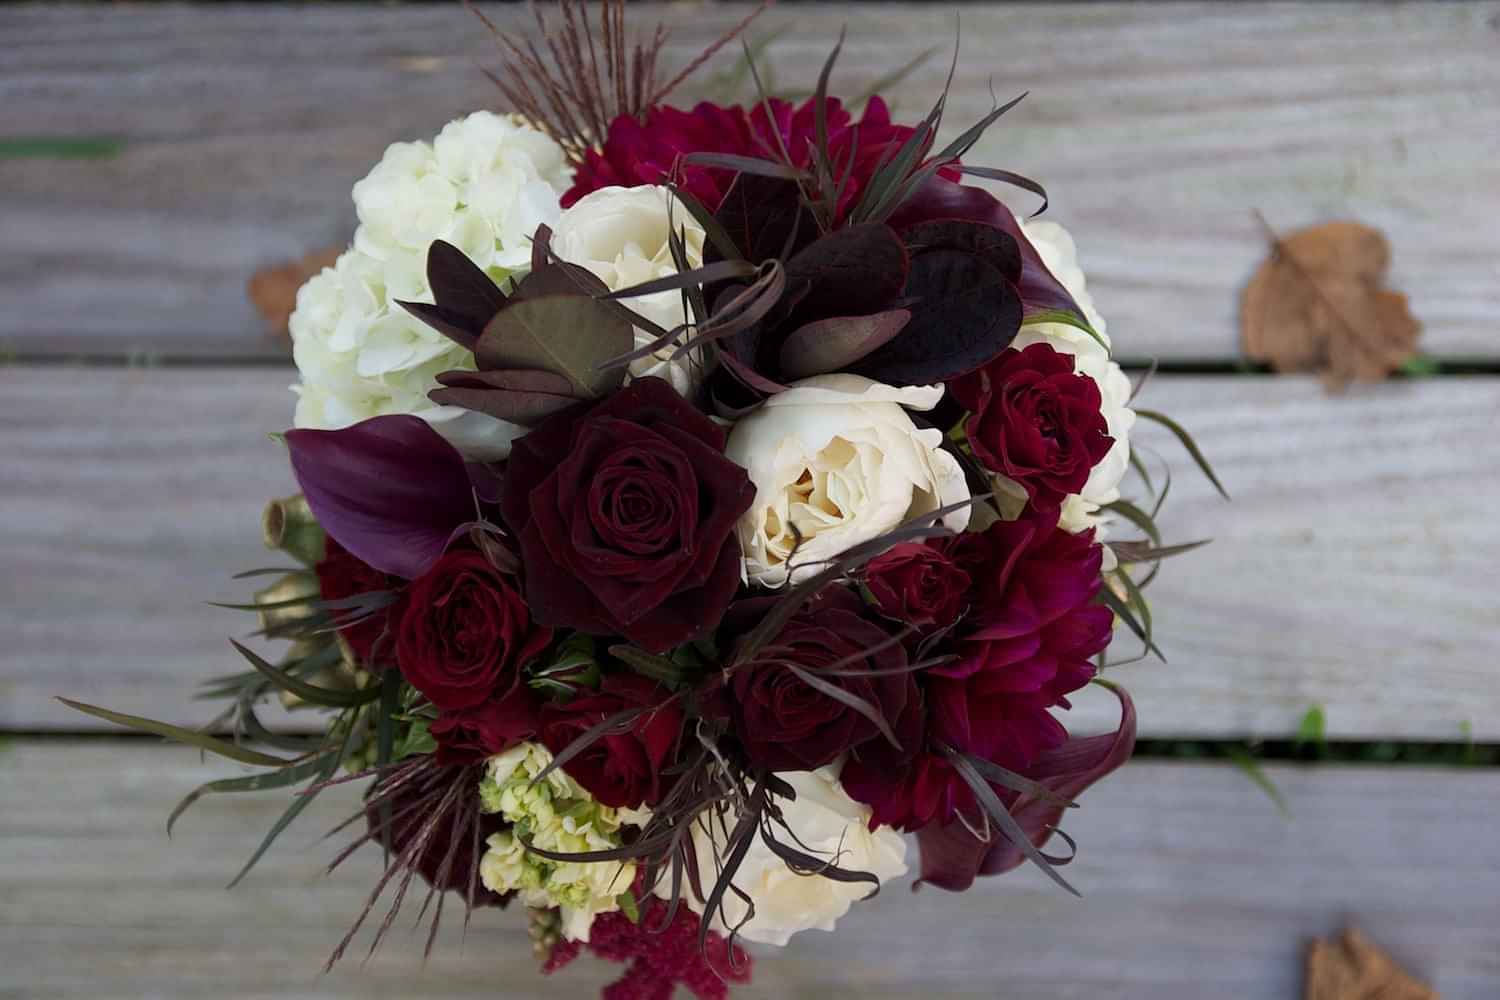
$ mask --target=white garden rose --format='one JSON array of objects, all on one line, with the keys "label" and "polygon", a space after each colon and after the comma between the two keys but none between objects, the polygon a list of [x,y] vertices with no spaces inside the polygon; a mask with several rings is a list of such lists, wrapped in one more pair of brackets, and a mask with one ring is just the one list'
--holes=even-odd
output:
[{"label": "white garden rose", "polygon": [[[683,236],[688,264],[695,269],[702,265],[705,231],[665,186],[606,187],[591,192],[560,214],[551,246],[560,259],[585,267],[613,291],[679,273],[667,237],[675,229]],[[681,395],[690,396],[702,379],[702,361],[697,351],[670,362],[676,344],[630,363],[630,377],[658,376],[668,381]],[[688,320],[680,291],[672,290],[626,299],[623,304],[668,331]],[[634,332],[638,348],[656,337],[639,327]]]},{"label": "white garden rose", "polygon": [[[872,873],[883,883],[906,874],[906,839],[896,830],[884,826],[869,830],[870,808],[851,799],[838,783],[836,766],[813,771],[785,772],[776,775],[794,788],[797,798],[776,800],[788,829],[775,828],[781,840],[798,849],[848,870]],[[868,895],[872,887],[866,882],[843,883],[816,875],[796,874],[757,835],[733,878],[733,884],[754,901],[754,917],[739,927],[739,935],[747,940],[780,946],[798,931],[816,928],[830,932],[853,904]],[[691,827],[697,863],[706,895],[720,870],[715,843],[722,846],[737,817],[727,816],[722,823],[702,813]],[[724,894],[722,912],[714,917],[713,928],[722,934],[741,923],[748,911],[748,905],[733,891]],[[702,916],[705,906],[690,889],[682,891],[682,902]],[[670,897],[670,881],[660,880],[656,894]]]},{"label": "white garden rose", "polygon": [[1056,351],[1074,356],[1074,371],[1095,380],[1101,395],[1101,411],[1115,444],[1100,462],[1095,465],[1081,493],[1068,496],[1062,503],[1059,523],[1066,531],[1079,532],[1099,525],[1098,507],[1120,498],[1119,486],[1129,466],[1129,434],[1137,415],[1128,407],[1133,386],[1119,365],[1111,359],[1104,320],[1094,306],[1078,263],[1074,240],[1062,226],[1052,222],[1029,222],[1018,219],[1024,233],[1036,248],[1044,263],[1072,297],[1100,338],[1067,323],[1025,323],[1010,346],[1020,350],[1037,343],[1046,343]]},{"label": "white garden rose", "polygon": [[[954,457],[941,449],[943,433],[935,428],[919,429],[903,407],[928,411],[942,399],[942,386],[890,387],[853,374],[811,377],[772,397],[736,424],[728,439],[725,456],[746,469],[757,492],[753,504],[737,525],[748,580],[774,588],[819,572],[825,561],[854,546],[887,533],[908,519],[969,498],[963,470]],[[962,532],[970,519],[967,505],[943,517],[944,526]]]},{"label": "white garden rose", "polygon": [[290,324],[294,358],[301,376],[295,426],[335,430],[377,415],[410,414],[424,418],[470,459],[493,460],[507,456],[510,442],[526,429],[463,408],[436,406],[426,397],[440,371],[474,368],[472,354],[406,312],[397,300],[433,301],[426,277],[426,251],[436,238],[454,244],[498,282],[505,283],[530,266],[530,238],[540,224],[556,222],[559,197],[570,181],[563,150],[544,133],[486,111],[448,124],[433,142],[394,143],[352,193],[360,223],[350,250],[300,289]]}]

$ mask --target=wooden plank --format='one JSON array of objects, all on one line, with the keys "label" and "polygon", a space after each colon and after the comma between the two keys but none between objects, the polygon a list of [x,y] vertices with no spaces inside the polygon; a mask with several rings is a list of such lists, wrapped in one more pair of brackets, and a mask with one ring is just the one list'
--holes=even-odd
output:
[{"label": "wooden plank", "polygon": [[[1207,996],[1283,1000],[1298,995],[1305,940],[1354,922],[1450,1000],[1479,1000],[1500,994],[1500,899],[1493,891],[1500,861],[1492,820],[1500,809],[1500,776],[1490,772],[1360,768],[1270,768],[1293,813],[1284,820],[1240,773],[1214,765],[1135,764],[1087,794],[1067,825],[1081,847],[1068,875],[1085,895],[1074,901],[1032,869],[985,881],[962,895],[894,886],[844,919],[835,935],[806,932],[785,949],[758,951],[755,984],[737,997],[1015,998],[1019,1000],[1196,1000]],[[287,801],[280,793],[204,800],[185,816],[170,843],[160,825],[171,804],[195,784],[234,769],[200,764],[193,752],[106,741],[21,741],[3,758],[0,795],[28,807],[1,810],[0,995],[35,1000],[78,996],[295,998],[396,997],[516,999],[590,996],[610,971],[592,958],[551,979],[535,974],[520,912],[479,912],[461,948],[458,913],[452,911],[428,969],[420,968],[421,937],[401,929],[365,967],[363,942],[331,976],[316,973],[373,884],[379,853],[368,847],[329,879],[319,873],[341,844],[314,839],[358,807],[354,788],[336,788],[319,799],[242,886],[228,893],[222,887]]]},{"label": "wooden plank", "polygon": [[[1500,490],[1500,445],[1486,432],[1500,417],[1500,379],[1475,377],[1393,383],[1332,399],[1305,379],[1158,376],[1145,391],[1145,402],[1175,415],[1195,433],[1236,499],[1222,503],[1165,435],[1143,429],[1137,441],[1170,456],[1177,474],[1163,520],[1170,541],[1212,537],[1215,544],[1167,564],[1152,591],[1158,635],[1170,663],[1148,661],[1117,669],[1140,703],[1143,734],[1154,736],[1290,735],[1310,704],[1325,705],[1331,737],[1459,740],[1466,721],[1478,740],[1500,740],[1500,692],[1494,655],[1500,636],[1491,578],[1500,535],[1491,507]],[[7,456],[0,538],[0,635],[0,730],[76,729],[92,725],[50,699],[60,693],[133,712],[192,722],[211,713],[189,697],[197,681],[236,668],[224,636],[250,631],[248,615],[203,607],[203,599],[240,600],[250,588],[227,579],[235,571],[277,563],[258,544],[261,504],[294,488],[280,448],[264,436],[289,420],[288,373],[278,369],[93,369],[14,367],[0,370],[0,452]],[[1106,697],[1082,702],[1075,718],[1092,729],[1112,723],[1114,710]]]},{"label": "wooden plank", "polygon": [[[1408,292],[1428,329],[1424,348],[1441,356],[1500,357],[1492,331],[1500,228],[1475,222],[1500,217],[1500,106],[1485,97],[1500,88],[1500,4],[1475,2],[1407,5],[1242,4],[965,5],[962,56],[950,106],[951,127],[965,126],[990,107],[990,80],[1002,99],[1029,88],[1032,96],[986,137],[971,159],[1039,176],[1053,193],[1053,216],[1076,230],[1096,297],[1129,357],[1220,358],[1235,356],[1236,292],[1265,250],[1252,208],[1286,229],[1333,217],[1357,217],[1387,230],[1395,247],[1394,284]],[[477,67],[496,62],[488,38],[458,6],[251,6],[22,7],[0,11],[0,135],[123,136],[123,152],[102,160],[0,159],[0,347],[28,354],[161,352],[218,356],[274,353],[244,298],[244,281],[257,267],[345,239],[353,225],[349,189],[392,140],[430,136],[448,119],[496,99]],[[769,66],[783,88],[807,87],[842,24],[851,32],[836,85],[848,94],[929,46],[941,53],[890,93],[907,119],[925,112],[940,87],[956,22],[951,12],[928,5],[797,5],[770,12],[759,31],[793,27],[772,49]],[[676,65],[742,13],[743,7],[665,7],[674,31],[667,62]],[[495,15],[508,28],[524,13],[506,6]]]}]

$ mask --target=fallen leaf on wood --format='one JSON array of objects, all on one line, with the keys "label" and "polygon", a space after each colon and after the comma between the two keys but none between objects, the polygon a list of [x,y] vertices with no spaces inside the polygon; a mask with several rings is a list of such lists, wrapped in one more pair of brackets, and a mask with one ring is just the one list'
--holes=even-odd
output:
[{"label": "fallen leaf on wood", "polygon": [[265,322],[269,331],[275,338],[288,337],[288,322],[295,307],[297,291],[306,281],[326,267],[332,266],[343,251],[343,247],[332,247],[312,252],[300,259],[264,268],[256,272],[247,283],[247,295]]},{"label": "fallen leaf on wood", "polygon": [[1337,940],[1315,939],[1308,949],[1304,1000],[1439,1000],[1439,995],[1430,987],[1410,977],[1383,951],[1356,930],[1348,929]]},{"label": "fallen leaf on wood", "polygon": [[1342,388],[1352,381],[1379,381],[1414,356],[1421,325],[1409,312],[1406,296],[1383,287],[1390,256],[1388,243],[1380,231],[1355,222],[1331,222],[1279,237],[1267,227],[1273,249],[1244,290],[1241,313],[1243,347],[1250,358],[1270,363],[1278,372],[1319,372],[1331,388]]}]

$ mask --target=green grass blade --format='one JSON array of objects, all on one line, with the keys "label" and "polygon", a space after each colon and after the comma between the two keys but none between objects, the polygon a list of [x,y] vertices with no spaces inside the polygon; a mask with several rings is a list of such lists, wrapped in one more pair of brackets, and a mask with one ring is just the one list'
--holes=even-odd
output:
[{"label": "green grass blade", "polygon": [[127,728],[160,736],[170,740],[192,746],[243,763],[259,766],[281,768],[293,764],[293,761],[247,749],[221,739],[194,730],[136,716],[130,715],[59,697],[59,701],[71,708]]}]

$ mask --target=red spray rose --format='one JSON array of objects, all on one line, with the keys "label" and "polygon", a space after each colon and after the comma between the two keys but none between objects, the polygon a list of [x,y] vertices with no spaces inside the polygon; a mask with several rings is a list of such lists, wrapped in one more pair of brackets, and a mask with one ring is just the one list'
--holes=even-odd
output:
[{"label": "red spray rose", "polygon": [[548,704],[542,709],[540,739],[555,754],[559,754],[580,736],[609,717],[633,709],[639,712],[619,730],[602,736],[563,765],[563,770],[605,806],[624,808],[655,805],[670,787],[671,779],[661,773],[674,761],[683,722],[683,713],[661,685],[635,674],[617,674],[606,677],[597,693],[579,696],[565,703]]},{"label": "red spray rose", "polygon": [[[733,170],[692,165],[678,168],[679,158],[694,152],[727,153],[781,162],[783,145],[794,166],[808,168],[815,145],[815,103],[811,97],[800,105],[772,98],[769,118],[762,103],[749,110],[704,102],[687,111],[666,107],[651,108],[643,122],[625,115],[612,122],[602,150],[589,152],[575,175],[575,185],[561,199],[565,208],[593,190],[608,186],[657,185],[676,178],[681,188],[702,202],[709,211],[716,211],[735,177]],[[885,154],[891,156],[915,129],[892,123],[884,100],[872,96],[858,123],[836,97],[825,99],[830,157],[840,170],[850,163],[849,174],[839,201],[839,216],[855,203]],[[957,181],[959,173],[947,167],[941,174]]]},{"label": "red spray rose", "polygon": [[717,625],[740,582],[740,548],[733,528],[756,492],[744,470],[724,457],[725,432],[658,378],[641,378],[592,408],[563,411],[514,443],[505,478],[501,510],[520,542],[523,564],[536,568],[526,579],[526,599],[538,621],[595,634],[622,635],[651,652],[661,652],[709,632]]},{"label": "red spray rose", "polygon": [[976,457],[989,469],[1024,486],[1033,506],[1055,510],[1067,495],[1081,492],[1094,466],[1101,462],[1112,446],[1097,384],[1089,377],[1075,373],[1073,358],[1041,342],[1019,351],[1010,348],[983,368],[948,383],[955,400],[971,413],[964,427]]},{"label": "red spray rose", "polygon": [[[904,647],[879,625],[869,620],[857,595],[836,584],[825,589],[794,616],[754,660],[734,669],[728,685],[735,732],[753,763],[775,770],[813,770],[870,741],[889,742],[873,721],[849,705],[806,682],[789,664],[871,704],[892,727],[918,696]],[[762,606],[770,602],[763,599],[744,603]],[[872,677],[849,672],[871,670]],[[838,663],[837,672],[827,670]]]},{"label": "red spray rose", "polygon": [[[326,539],[324,559],[315,566],[321,597],[325,600],[341,600],[373,592],[390,590],[401,583],[373,568],[347,551],[329,535]],[[346,627],[339,630],[362,666],[380,666],[370,661],[379,644],[383,646],[377,651],[387,658],[391,650],[388,644],[380,644],[381,638],[386,636],[391,607],[385,607]]]},{"label": "red spray rose", "polygon": [[551,641],[551,629],[535,626],[520,595],[482,553],[466,549],[447,552],[409,587],[397,643],[397,660],[404,678],[441,710],[450,711],[476,707],[518,683],[520,669]]},{"label": "red spray rose", "polygon": [[436,756],[442,765],[477,763],[491,756],[501,753],[534,736],[538,730],[540,702],[527,684],[517,684],[505,694],[492,698],[472,708],[442,712],[429,730],[437,744]]},{"label": "red spray rose", "polygon": [[892,619],[921,628],[941,628],[952,624],[963,610],[971,580],[967,573],[946,554],[947,539],[934,543],[900,543],[869,562],[865,570],[865,583],[881,612]]}]

